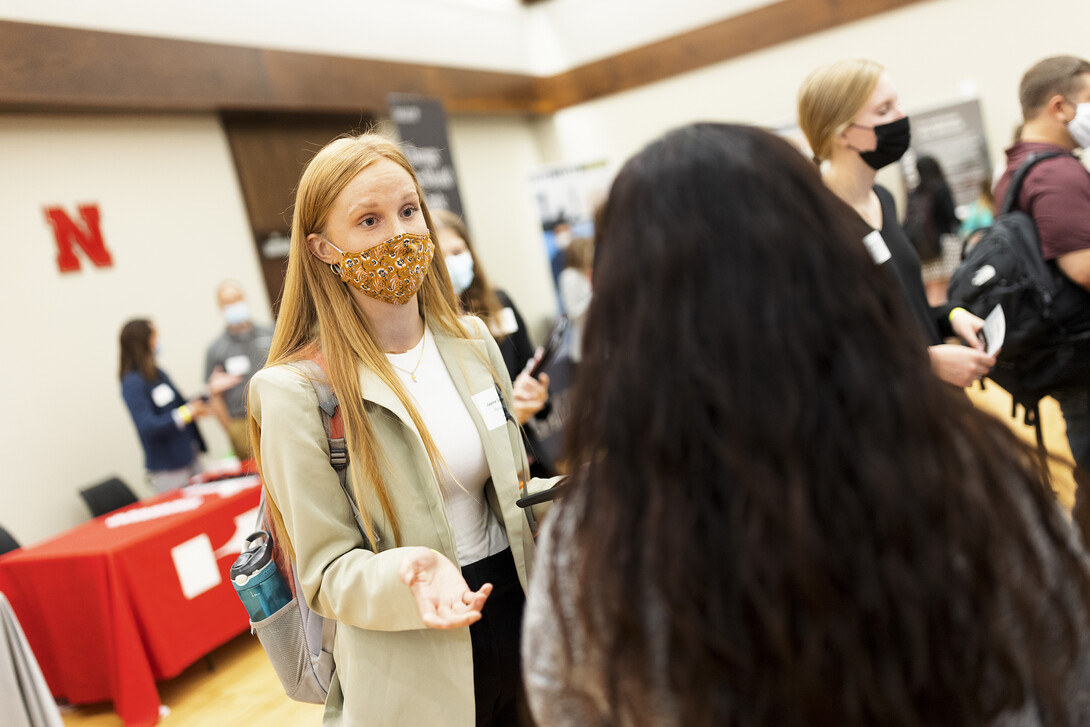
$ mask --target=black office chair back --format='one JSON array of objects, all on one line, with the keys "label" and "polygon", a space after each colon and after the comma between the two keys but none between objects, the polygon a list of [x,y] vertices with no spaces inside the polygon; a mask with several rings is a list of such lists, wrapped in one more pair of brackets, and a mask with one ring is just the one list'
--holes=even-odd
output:
[{"label": "black office chair back", "polygon": [[20,548],[20,545],[16,539],[4,528],[0,525],[0,555]]},{"label": "black office chair back", "polygon": [[138,499],[126,483],[115,476],[104,481],[81,490],[80,494],[92,513],[92,517],[97,517],[138,501]]}]

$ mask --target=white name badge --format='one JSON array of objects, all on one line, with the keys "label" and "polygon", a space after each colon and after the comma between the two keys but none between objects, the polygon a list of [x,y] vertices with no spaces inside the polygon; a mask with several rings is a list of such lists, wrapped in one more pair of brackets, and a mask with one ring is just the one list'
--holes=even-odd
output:
[{"label": "white name badge", "polygon": [[514,312],[508,307],[503,309],[496,318],[496,324],[492,332],[501,336],[509,336],[519,329],[519,319],[514,316]]},{"label": "white name badge", "polygon": [[164,382],[155,387],[151,392],[151,397],[155,405],[159,407],[164,407],[171,403],[175,398],[175,394],[171,387]]},{"label": "white name badge", "polygon": [[244,355],[229,356],[225,361],[225,370],[228,374],[241,376],[250,373],[251,369],[251,362],[248,356]]},{"label": "white name badge", "polygon": [[863,241],[867,249],[876,265],[881,265],[888,261],[891,257],[890,251],[879,230],[874,230],[864,237]]},{"label": "white name badge", "polygon": [[496,389],[492,387],[475,395],[471,398],[479,410],[487,430],[491,431],[503,426],[506,420],[502,404]]}]

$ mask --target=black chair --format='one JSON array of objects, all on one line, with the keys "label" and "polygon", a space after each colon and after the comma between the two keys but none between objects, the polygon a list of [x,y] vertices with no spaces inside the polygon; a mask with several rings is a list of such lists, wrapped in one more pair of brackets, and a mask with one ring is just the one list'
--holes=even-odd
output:
[{"label": "black chair", "polygon": [[80,495],[86,503],[92,513],[92,517],[97,517],[138,501],[138,499],[126,483],[115,476],[104,481],[80,490]]},{"label": "black chair", "polygon": [[4,528],[0,526],[0,555],[17,549],[21,547],[17,540]]}]

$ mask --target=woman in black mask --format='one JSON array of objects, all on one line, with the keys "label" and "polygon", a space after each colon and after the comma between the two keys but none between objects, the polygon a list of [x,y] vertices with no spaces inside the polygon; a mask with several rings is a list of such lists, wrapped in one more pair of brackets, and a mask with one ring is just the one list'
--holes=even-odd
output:
[{"label": "woman in black mask", "polygon": [[[910,145],[909,120],[901,108],[896,88],[882,65],[868,60],[842,60],[815,69],[803,83],[798,96],[798,122],[813,152],[815,162],[823,166],[823,180],[836,195],[854,209],[861,220],[860,235],[876,264],[894,276],[921,329],[929,348],[931,368],[940,379],[963,388],[987,373],[995,363],[995,358],[986,354],[977,334],[984,323],[977,316],[955,305],[929,306],[923,284],[919,258],[897,220],[896,209],[890,192],[874,182],[877,170],[898,160]],[[944,339],[956,334],[969,345],[943,344]]]}]

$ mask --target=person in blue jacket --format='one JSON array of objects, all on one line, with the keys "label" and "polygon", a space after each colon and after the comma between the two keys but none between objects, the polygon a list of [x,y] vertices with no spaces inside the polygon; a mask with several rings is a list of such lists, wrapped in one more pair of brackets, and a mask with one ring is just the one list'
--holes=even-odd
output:
[{"label": "person in blue jacket", "polygon": [[186,484],[190,476],[201,471],[198,453],[207,449],[195,423],[196,419],[209,411],[200,397],[187,401],[165,372],[156,366],[157,331],[149,320],[137,319],[125,323],[120,335],[120,375],[122,395],[132,417],[144,450],[149,479],[157,491],[163,492]]}]

